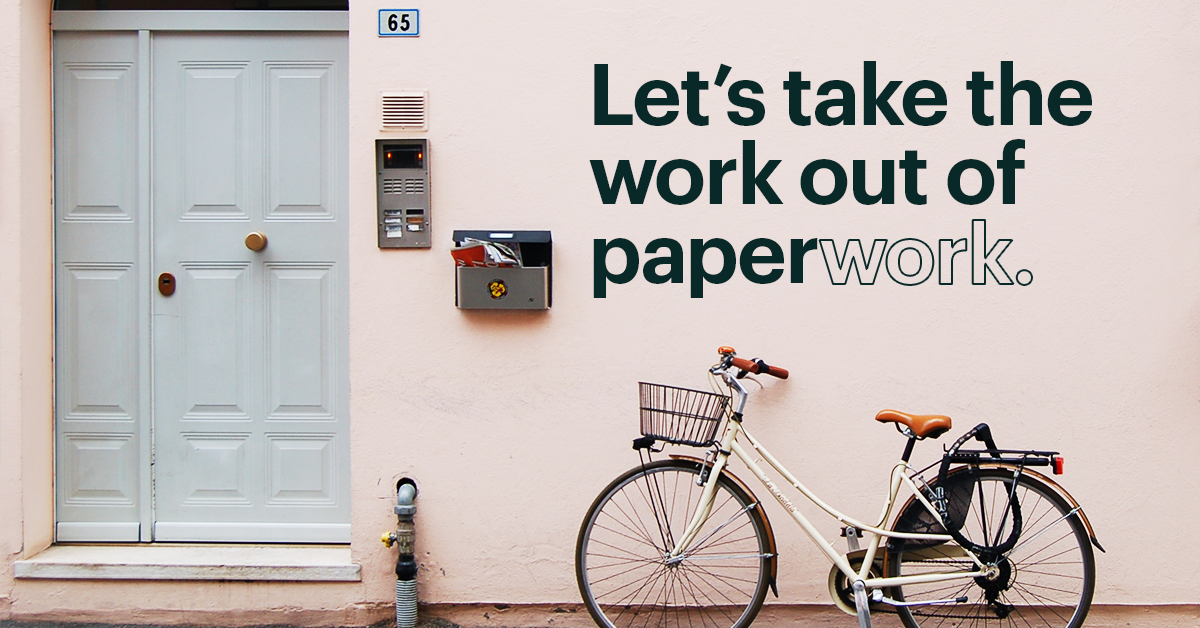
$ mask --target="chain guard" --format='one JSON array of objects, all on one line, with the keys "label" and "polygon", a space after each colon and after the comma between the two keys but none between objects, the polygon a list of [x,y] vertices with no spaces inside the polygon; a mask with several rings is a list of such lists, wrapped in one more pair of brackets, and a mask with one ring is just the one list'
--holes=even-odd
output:
[{"label": "chain guard", "polygon": [[[849,615],[856,616],[857,614],[852,583],[834,564],[829,574],[828,581],[829,592],[833,601],[838,608]],[[852,568],[856,570],[861,568],[867,550],[863,549],[847,554],[847,559]],[[870,609],[872,614],[881,613],[896,613],[895,609],[889,605],[871,602]],[[881,558],[877,558],[869,572],[869,577],[881,577],[883,573],[883,564]]]}]

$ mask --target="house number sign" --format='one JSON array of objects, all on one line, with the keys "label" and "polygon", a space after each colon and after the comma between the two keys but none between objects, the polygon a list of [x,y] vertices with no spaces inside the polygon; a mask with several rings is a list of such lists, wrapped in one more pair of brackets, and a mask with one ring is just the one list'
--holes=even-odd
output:
[{"label": "house number sign", "polygon": [[415,9],[383,9],[378,12],[379,37],[404,36],[416,37],[420,35],[419,10]]}]

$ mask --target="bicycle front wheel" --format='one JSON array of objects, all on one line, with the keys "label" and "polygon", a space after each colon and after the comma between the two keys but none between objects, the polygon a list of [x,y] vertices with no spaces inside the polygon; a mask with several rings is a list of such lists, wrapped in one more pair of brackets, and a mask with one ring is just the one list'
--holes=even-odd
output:
[{"label": "bicycle front wheel", "polygon": [[[1078,512],[1049,485],[1024,473],[1015,479],[1014,468],[963,469],[947,475],[947,493],[964,486],[970,497],[960,533],[971,542],[984,548],[978,557],[989,567],[984,575],[971,578],[902,586],[896,597],[908,602],[926,602],[967,597],[966,603],[946,603],[898,608],[900,616],[906,627],[959,625],[1034,628],[1079,628],[1088,612],[1094,589],[1094,556],[1088,535]],[[974,563],[955,542],[906,550],[903,542],[890,557],[892,574],[903,576],[973,569]],[[1015,544],[989,555],[988,546],[1003,548],[1012,533],[1015,519],[1020,521]],[[1015,509],[1009,495],[1015,496]]]},{"label": "bicycle front wheel", "polygon": [[595,500],[581,526],[576,548],[576,573],[581,595],[591,616],[601,628],[745,628],[753,621],[764,601],[769,582],[770,552],[767,529],[760,505],[724,474],[718,479],[711,512],[692,542],[677,559],[668,557],[697,510],[703,488],[697,485],[702,465],[684,460],[661,460],[633,469],[614,480]]}]

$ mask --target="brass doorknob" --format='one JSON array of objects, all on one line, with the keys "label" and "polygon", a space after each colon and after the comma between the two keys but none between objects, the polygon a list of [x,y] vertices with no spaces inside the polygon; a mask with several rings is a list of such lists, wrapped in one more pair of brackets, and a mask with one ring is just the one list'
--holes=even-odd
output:
[{"label": "brass doorknob", "polygon": [[267,237],[265,234],[256,231],[247,235],[245,239],[245,244],[247,248],[253,251],[260,251],[267,247],[268,242]]}]

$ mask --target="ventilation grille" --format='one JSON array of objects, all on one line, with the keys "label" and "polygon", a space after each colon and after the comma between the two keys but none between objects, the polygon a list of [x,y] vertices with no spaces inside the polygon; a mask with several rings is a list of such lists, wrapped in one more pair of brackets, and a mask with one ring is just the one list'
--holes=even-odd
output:
[{"label": "ventilation grille", "polygon": [[384,128],[399,129],[427,129],[427,91],[396,91],[381,93],[382,113],[382,124]]},{"label": "ventilation grille", "polygon": [[383,190],[385,194],[425,194],[425,184],[424,179],[418,178],[399,179],[393,178],[383,180]]}]

